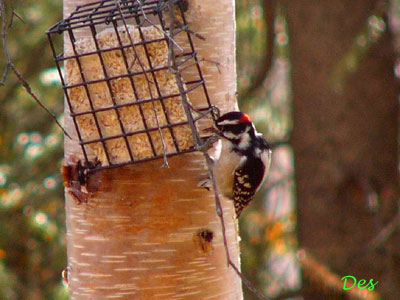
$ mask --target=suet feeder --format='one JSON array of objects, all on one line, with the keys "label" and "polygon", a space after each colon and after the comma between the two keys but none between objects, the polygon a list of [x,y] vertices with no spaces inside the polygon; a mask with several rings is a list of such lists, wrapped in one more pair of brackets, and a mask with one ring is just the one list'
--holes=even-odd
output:
[{"label": "suet feeder", "polygon": [[[195,151],[200,129],[216,115],[211,104],[192,39],[192,33],[188,28],[184,13],[187,3],[182,0],[169,1],[165,0],[104,0],[80,6],[67,18],[55,24],[47,32],[70,112],[89,172],[141,162]],[[58,52],[54,40],[65,32],[66,50]],[[174,17],[170,13],[172,5]]]}]

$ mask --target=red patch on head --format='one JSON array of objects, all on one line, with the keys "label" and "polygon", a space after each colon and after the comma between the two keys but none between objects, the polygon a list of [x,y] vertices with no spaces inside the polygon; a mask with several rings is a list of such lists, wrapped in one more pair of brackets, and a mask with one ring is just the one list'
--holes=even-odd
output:
[{"label": "red patch on head", "polygon": [[251,122],[251,120],[249,116],[250,115],[248,115],[244,113],[240,119],[240,121],[239,119],[240,123],[245,122]]}]

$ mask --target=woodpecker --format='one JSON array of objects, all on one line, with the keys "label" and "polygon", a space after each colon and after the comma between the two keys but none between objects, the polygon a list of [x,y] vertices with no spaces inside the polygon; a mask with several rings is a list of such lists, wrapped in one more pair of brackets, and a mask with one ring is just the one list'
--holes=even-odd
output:
[{"label": "woodpecker", "polygon": [[221,155],[216,159],[215,166],[215,174],[218,188],[222,194],[233,200],[237,218],[239,218],[242,211],[251,201],[266,177],[269,171],[271,160],[271,147],[263,136],[256,131],[255,127],[250,118],[247,114],[237,111],[233,111],[225,114],[216,120],[214,132],[221,137]]}]

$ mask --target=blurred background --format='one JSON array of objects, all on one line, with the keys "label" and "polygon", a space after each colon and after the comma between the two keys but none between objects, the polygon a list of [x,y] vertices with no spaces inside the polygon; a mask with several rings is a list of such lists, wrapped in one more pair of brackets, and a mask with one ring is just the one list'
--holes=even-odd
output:
[{"label": "blurred background", "polygon": [[[247,277],[265,293],[276,299],[400,299],[400,260],[398,156],[398,82],[400,74],[400,0],[364,0],[308,1],[270,0],[236,0],[237,36],[238,92],[241,109],[251,114],[259,131],[263,132],[273,146],[272,171],[257,200],[244,212],[241,222],[242,269]],[[66,265],[63,186],[59,171],[62,159],[63,134],[46,114],[30,97],[14,76],[8,76],[0,93],[0,299],[68,300],[67,289],[61,278],[61,272]],[[7,17],[11,18],[11,3],[16,13],[7,36],[10,57],[42,102],[62,121],[62,93],[45,32],[53,24],[62,19],[62,1],[42,0],[31,1],[13,0],[7,3]],[[373,291],[355,288],[344,291],[342,277],[349,275],[360,279],[379,281]],[[257,299],[245,289],[245,300]],[[2,71],[5,60],[2,52],[0,66]]]}]

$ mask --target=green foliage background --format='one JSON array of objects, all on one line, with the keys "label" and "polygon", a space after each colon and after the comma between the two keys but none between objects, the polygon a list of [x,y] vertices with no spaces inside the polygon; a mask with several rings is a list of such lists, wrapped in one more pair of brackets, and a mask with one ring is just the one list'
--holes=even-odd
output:
[{"label": "green foliage background", "polygon": [[[13,74],[9,72],[5,85],[0,88],[0,263],[0,299],[12,300],[17,299],[67,299],[67,294],[60,275],[66,264],[63,190],[59,170],[62,157],[63,136],[52,120],[29,96]],[[52,57],[45,32],[50,26],[61,18],[62,1],[43,0],[39,1],[29,1],[13,0],[14,9],[24,22],[14,16],[13,23],[8,32],[7,36],[10,58],[29,83],[33,91],[49,109],[61,117],[62,108],[62,92],[59,85],[51,82],[51,76],[48,69],[53,66]],[[6,2],[8,19],[11,18],[10,2]],[[5,62],[3,56],[0,62],[2,69]]]}]

